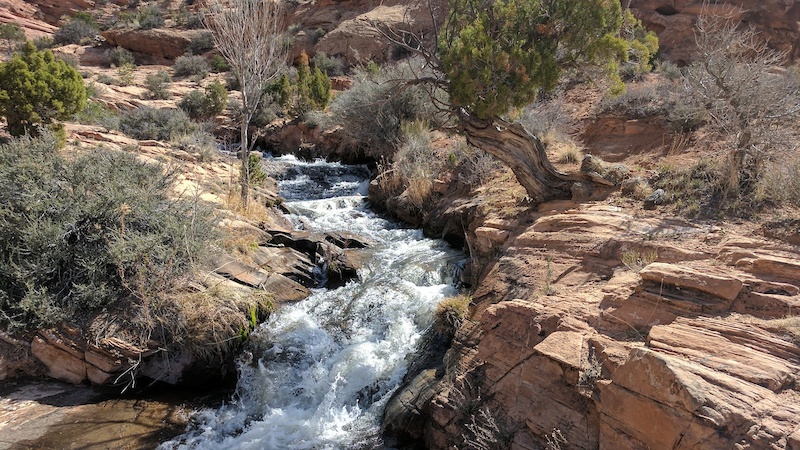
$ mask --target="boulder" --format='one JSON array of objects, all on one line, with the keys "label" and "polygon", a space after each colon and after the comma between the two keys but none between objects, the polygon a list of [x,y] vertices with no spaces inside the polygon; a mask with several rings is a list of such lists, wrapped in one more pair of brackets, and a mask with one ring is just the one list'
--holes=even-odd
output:
[{"label": "boulder", "polygon": [[643,268],[639,273],[643,280],[652,282],[658,285],[670,285],[680,288],[694,289],[723,299],[730,303],[737,297],[743,288],[743,284],[741,280],[729,274],[707,267],[700,271],[687,266],[662,263],[652,263]]},{"label": "boulder", "polygon": [[[635,16],[641,20],[647,28],[656,32],[659,38],[659,54],[666,59],[682,65],[690,62],[695,58],[696,50],[694,35],[694,26],[697,16],[703,12],[706,2],[699,0],[631,0],[630,7]],[[712,13],[724,14],[749,26],[754,26],[773,48],[787,52],[792,60],[800,56],[800,3],[795,0],[728,0],[723,2],[713,2],[705,7]]]},{"label": "boulder", "polygon": [[169,65],[178,57],[184,54],[192,39],[204,32],[199,30],[153,29],[146,30],[130,29],[112,29],[101,33],[109,45],[122,47],[140,55],[145,62]]},{"label": "boulder", "polygon": [[54,337],[52,333],[46,333],[52,339],[46,339],[42,336],[38,335],[34,337],[31,343],[31,351],[34,356],[47,367],[49,377],[75,384],[79,384],[85,381],[87,377],[86,363],[83,359],[82,354],[67,350],[70,346],[66,344],[58,336],[54,341]]},{"label": "boulder", "polygon": [[426,11],[426,6],[420,3],[412,2],[394,5],[380,5],[354,18],[341,21],[337,27],[323,36],[316,45],[316,50],[331,55],[344,56],[349,63],[354,63],[373,60],[378,63],[382,63],[393,60],[397,51],[397,46],[387,45],[387,40],[381,32],[391,32],[398,33],[411,30],[427,30],[431,28],[430,13]]}]

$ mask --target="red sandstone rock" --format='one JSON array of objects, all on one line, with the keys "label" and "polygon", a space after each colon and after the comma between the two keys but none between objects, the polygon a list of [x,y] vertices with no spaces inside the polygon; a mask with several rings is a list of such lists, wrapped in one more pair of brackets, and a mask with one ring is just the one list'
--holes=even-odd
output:
[{"label": "red sandstone rock", "polygon": [[641,270],[638,274],[645,280],[684,288],[695,289],[724,299],[730,302],[734,300],[742,290],[743,285],[742,281],[734,277],[725,275],[721,273],[709,273],[714,270],[707,267],[702,271],[696,270],[688,266],[659,263],[652,263]]},{"label": "red sandstone rock", "polygon": [[31,350],[34,356],[42,362],[49,369],[48,376],[75,384],[82,383],[86,378],[86,364],[81,357],[76,357],[73,353],[66,351],[61,347],[53,345],[41,337],[36,335],[31,344]]}]

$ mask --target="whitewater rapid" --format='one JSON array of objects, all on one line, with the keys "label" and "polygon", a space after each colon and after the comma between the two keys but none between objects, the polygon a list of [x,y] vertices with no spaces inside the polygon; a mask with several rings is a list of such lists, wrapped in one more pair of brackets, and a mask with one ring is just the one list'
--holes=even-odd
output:
[{"label": "whitewater rapid", "polygon": [[302,162],[290,157],[272,159],[268,164],[281,166],[279,186],[293,221],[298,227],[317,231],[348,231],[375,241],[365,252],[364,264],[357,280],[333,290],[316,289],[308,299],[291,305],[284,305],[254,332],[244,354],[238,363],[239,378],[234,398],[222,408],[198,412],[187,433],[161,445],[163,450],[192,449],[381,449],[380,425],[385,405],[405,374],[424,330],[431,325],[436,306],[442,299],[455,294],[454,279],[462,256],[441,241],[424,238],[421,231],[403,228],[376,215],[367,208],[365,195],[368,181],[366,168],[319,161]]}]

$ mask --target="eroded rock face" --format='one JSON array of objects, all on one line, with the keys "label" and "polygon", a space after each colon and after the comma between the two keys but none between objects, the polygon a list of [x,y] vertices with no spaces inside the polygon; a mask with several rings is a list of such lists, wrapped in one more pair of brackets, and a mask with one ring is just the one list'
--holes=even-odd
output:
[{"label": "eroded rock face", "polygon": [[541,449],[560,438],[564,449],[650,449],[797,448],[800,425],[798,385],[800,347],[766,319],[777,319],[800,306],[800,279],[797,272],[800,250],[759,238],[738,236],[712,227],[653,217],[635,217],[608,206],[555,203],[541,206],[526,228],[512,230],[502,256],[485,270],[474,298],[473,318],[458,331],[435,395],[422,409],[429,411],[423,438],[430,449],[463,448],[477,438],[476,431],[516,449]]},{"label": "eroded rock face", "polygon": [[[694,26],[697,16],[703,12],[703,1],[695,0],[631,0],[630,6],[635,15],[649,28],[658,34],[661,56],[676,63],[683,64],[693,61],[695,53]],[[791,59],[795,60],[800,54],[800,3],[794,0],[730,0],[722,2],[713,2],[707,7],[708,11],[729,16],[747,26],[753,25],[769,43],[771,47],[788,53]]]},{"label": "eroded rock face", "polygon": [[113,29],[102,32],[102,36],[106,39],[108,44],[114,46],[120,46],[137,54],[145,63],[169,65],[178,57],[184,54],[193,37],[204,31],[198,30],[152,29],[147,30],[131,29]]}]

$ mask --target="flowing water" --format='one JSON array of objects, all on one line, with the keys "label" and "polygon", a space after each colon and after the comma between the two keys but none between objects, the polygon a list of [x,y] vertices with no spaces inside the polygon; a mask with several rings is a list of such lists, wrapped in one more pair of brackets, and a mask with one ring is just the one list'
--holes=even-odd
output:
[{"label": "flowing water", "polygon": [[368,174],[365,168],[321,162],[306,163],[284,156],[271,162],[286,166],[285,174],[279,185],[296,226],[317,231],[349,231],[372,239],[376,244],[364,251],[368,254],[358,279],[334,290],[316,290],[308,299],[292,305],[284,305],[253,333],[251,344],[239,363],[240,375],[234,399],[220,409],[202,411],[186,434],[161,446],[167,449],[381,449],[380,422],[385,404],[404,376],[422,333],[432,322],[436,305],[442,298],[454,294],[453,279],[461,256],[441,242],[424,238],[419,230],[405,229],[372,213],[364,202]]}]

